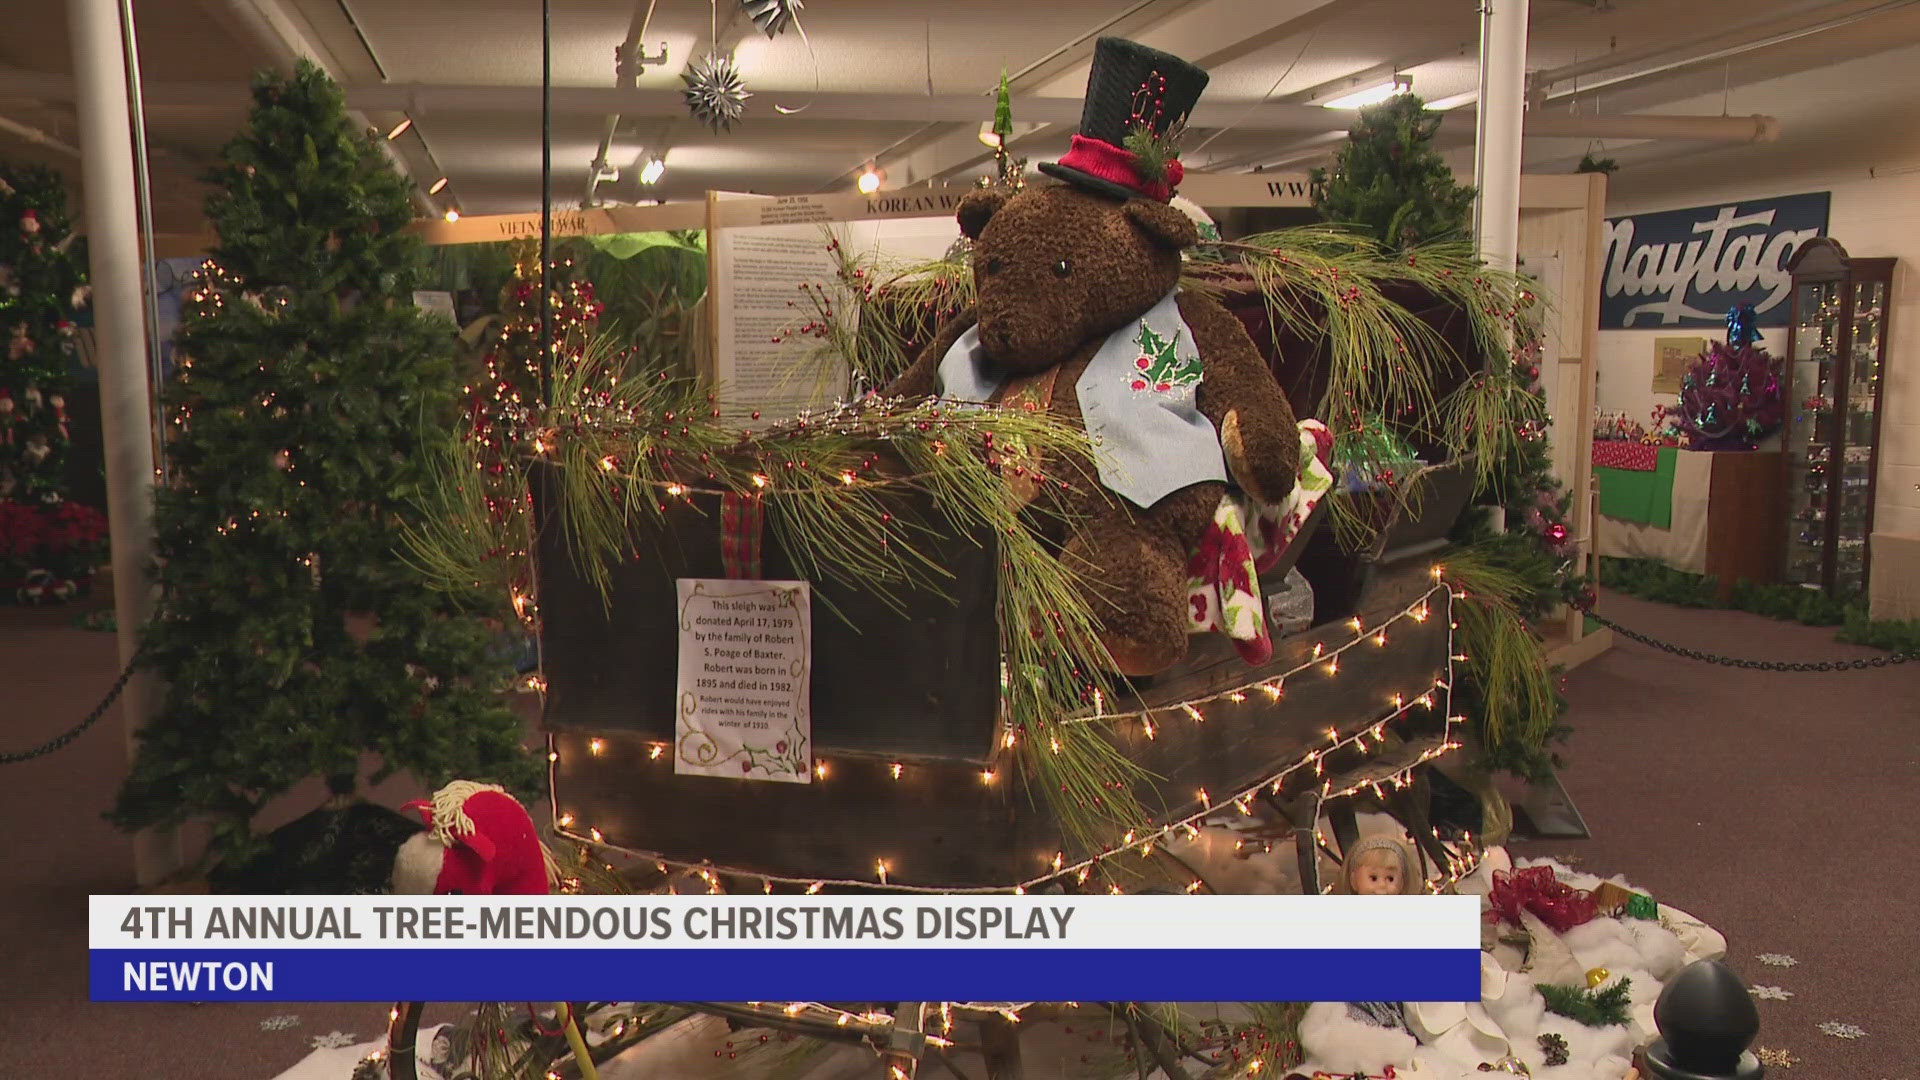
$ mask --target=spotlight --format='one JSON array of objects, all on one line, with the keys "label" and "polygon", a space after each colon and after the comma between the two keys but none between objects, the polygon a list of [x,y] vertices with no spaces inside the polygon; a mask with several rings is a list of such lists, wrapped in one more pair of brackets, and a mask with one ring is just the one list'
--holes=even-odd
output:
[{"label": "spotlight", "polygon": [[450,223],[457,222],[461,216],[457,209],[449,208],[444,212],[444,220]]},{"label": "spotlight", "polygon": [[657,157],[649,159],[643,167],[640,174],[640,182],[644,185],[654,185],[664,173],[665,167],[664,161]]},{"label": "spotlight", "polygon": [[442,176],[431,185],[428,190],[428,195],[436,195],[446,188],[450,182],[448,177]]},{"label": "spotlight", "polygon": [[877,172],[873,166],[869,165],[859,178],[857,183],[857,187],[860,193],[870,195],[876,192],[880,187],[882,178],[881,174]]},{"label": "spotlight", "polygon": [[1395,75],[1391,81],[1352,92],[1323,102],[1323,107],[1330,109],[1355,109],[1383,102],[1393,97],[1409,92],[1411,88],[1411,77],[1406,75]]}]

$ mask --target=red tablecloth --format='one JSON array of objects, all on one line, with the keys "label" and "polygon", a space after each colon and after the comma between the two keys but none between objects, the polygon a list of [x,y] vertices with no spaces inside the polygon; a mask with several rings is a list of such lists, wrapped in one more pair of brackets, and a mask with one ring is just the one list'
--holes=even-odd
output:
[{"label": "red tablecloth", "polygon": [[1634,471],[1656,471],[1660,446],[1624,440],[1597,440],[1592,443],[1592,464],[1596,467],[1610,468]]}]

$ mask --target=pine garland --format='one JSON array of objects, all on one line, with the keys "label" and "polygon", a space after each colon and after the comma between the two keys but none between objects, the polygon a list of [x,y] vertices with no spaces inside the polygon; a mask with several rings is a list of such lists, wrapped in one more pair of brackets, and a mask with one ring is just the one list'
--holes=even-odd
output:
[{"label": "pine garland", "polygon": [[[1031,789],[1050,802],[1070,837],[1089,848],[1152,820],[1130,794],[1143,773],[1092,725],[1061,722],[1114,690],[1083,582],[1045,546],[1031,516],[1009,497],[1000,454],[1024,454],[1047,462],[1047,478],[1093,474],[1084,433],[1047,413],[871,397],[745,433],[721,425],[714,397],[691,382],[624,375],[608,346],[588,346],[576,363],[554,372],[555,405],[535,413],[524,433],[519,480],[536,459],[559,470],[557,512],[581,571],[605,594],[636,530],[656,527],[671,502],[713,492],[758,495],[766,507],[768,527],[810,580],[837,582],[896,602],[908,588],[941,594],[952,578],[926,542],[932,535],[995,535],[1000,545],[1000,631],[1008,678],[1004,696],[1014,753]],[[488,582],[514,598],[517,614],[531,610],[532,598],[515,588],[527,575],[524,533],[489,510],[476,470],[471,441],[443,439],[427,462],[433,473],[406,543],[415,568],[450,588]],[[924,520],[904,508],[902,495],[930,496],[936,520]]]},{"label": "pine garland", "polygon": [[1545,1000],[1547,1010],[1590,1027],[1624,1026],[1629,1022],[1629,990],[1632,980],[1624,977],[1600,990],[1549,985],[1542,985],[1538,988]]}]

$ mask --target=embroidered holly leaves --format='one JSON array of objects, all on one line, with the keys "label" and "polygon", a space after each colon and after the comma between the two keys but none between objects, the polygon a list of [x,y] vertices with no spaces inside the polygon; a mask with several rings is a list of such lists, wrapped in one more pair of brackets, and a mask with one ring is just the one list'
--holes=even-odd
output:
[{"label": "embroidered holly leaves", "polygon": [[1181,357],[1176,350],[1179,334],[1164,338],[1143,322],[1134,341],[1141,351],[1135,361],[1135,371],[1130,384],[1135,392],[1170,394],[1197,385],[1202,379],[1202,361],[1196,353]]}]

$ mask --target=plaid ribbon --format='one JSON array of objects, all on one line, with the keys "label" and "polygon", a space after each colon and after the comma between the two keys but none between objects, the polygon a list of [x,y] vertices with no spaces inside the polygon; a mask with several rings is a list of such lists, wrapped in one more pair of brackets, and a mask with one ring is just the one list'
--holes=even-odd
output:
[{"label": "plaid ribbon", "polygon": [[727,577],[734,580],[760,580],[762,559],[761,542],[763,532],[764,508],[759,496],[734,493],[722,495],[721,520],[722,529],[721,544],[723,563]]}]

